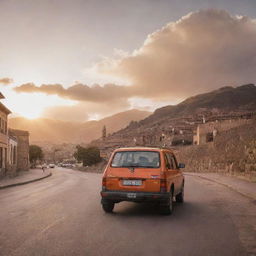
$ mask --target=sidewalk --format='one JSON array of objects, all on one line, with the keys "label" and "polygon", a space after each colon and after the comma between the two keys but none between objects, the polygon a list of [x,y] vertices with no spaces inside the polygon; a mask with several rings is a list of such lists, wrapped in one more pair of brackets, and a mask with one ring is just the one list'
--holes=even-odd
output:
[{"label": "sidewalk", "polygon": [[13,178],[5,177],[2,179],[0,179],[0,189],[8,188],[9,187],[21,185],[29,183],[43,179],[48,177],[51,176],[51,173],[49,169],[46,169],[45,172],[42,172],[42,169],[31,169],[28,171],[20,172],[19,175]]},{"label": "sidewalk", "polygon": [[256,183],[251,182],[237,178],[232,176],[228,176],[223,174],[215,173],[194,173],[186,172],[183,174],[190,176],[195,176],[212,181],[213,181],[217,183],[226,186],[235,191],[251,199],[256,200]]}]

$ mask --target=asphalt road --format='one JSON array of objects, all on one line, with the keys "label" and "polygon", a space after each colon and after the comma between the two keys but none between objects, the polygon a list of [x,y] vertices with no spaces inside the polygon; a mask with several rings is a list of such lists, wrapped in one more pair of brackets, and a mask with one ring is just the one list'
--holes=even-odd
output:
[{"label": "asphalt road", "polygon": [[37,256],[44,255],[99,255],[110,256],[134,255],[217,256],[256,255],[256,203],[223,186],[196,177],[186,176],[185,193],[186,202],[182,205],[176,203],[173,215],[169,216],[161,216],[154,204],[140,204],[124,202],[116,205],[113,214],[107,214],[102,211],[100,201],[101,174],[85,173],[60,168],[53,171],[53,176],[44,180],[22,186],[10,188],[0,191],[0,255],[33,255]]}]

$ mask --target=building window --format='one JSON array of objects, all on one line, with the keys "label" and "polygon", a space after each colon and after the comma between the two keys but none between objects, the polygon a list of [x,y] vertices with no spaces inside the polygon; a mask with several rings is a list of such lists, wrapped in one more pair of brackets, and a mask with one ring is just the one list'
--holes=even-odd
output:
[{"label": "building window", "polygon": [[13,151],[13,164],[16,164],[16,154],[17,148],[18,147],[14,146]]},{"label": "building window", "polygon": [[7,122],[2,118],[0,118],[0,129],[1,133],[2,133],[6,134],[7,132]]},{"label": "building window", "polygon": [[209,133],[207,133],[206,136],[206,142],[212,142],[213,140],[213,133],[211,132]]},{"label": "building window", "polygon": [[7,158],[7,148],[4,148],[4,168],[6,168]]},{"label": "building window", "polygon": [[13,147],[11,143],[9,149],[10,147],[9,151],[10,149],[9,154],[9,163],[12,164],[13,164],[12,161],[13,151]]},{"label": "building window", "polygon": [[4,148],[0,147],[0,168],[4,167],[3,166],[3,149]]},{"label": "building window", "polygon": [[3,133],[7,134],[7,121],[5,121],[5,125],[4,128],[5,132]]}]

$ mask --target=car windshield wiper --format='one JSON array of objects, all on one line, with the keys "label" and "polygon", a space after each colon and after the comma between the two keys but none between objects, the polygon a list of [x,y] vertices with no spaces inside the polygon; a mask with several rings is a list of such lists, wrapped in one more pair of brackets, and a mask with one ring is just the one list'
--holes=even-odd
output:
[{"label": "car windshield wiper", "polygon": [[124,164],[119,167],[142,167],[137,164]]},{"label": "car windshield wiper", "polygon": [[160,167],[152,166],[145,166],[143,165],[138,167],[149,168],[158,168]]},{"label": "car windshield wiper", "polygon": [[158,167],[154,166],[149,166],[134,164],[126,164],[128,165],[124,164],[126,165],[122,165],[118,167],[127,167],[127,168],[131,167],[136,168],[134,167],[139,168],[160,168],[157,166]]}]

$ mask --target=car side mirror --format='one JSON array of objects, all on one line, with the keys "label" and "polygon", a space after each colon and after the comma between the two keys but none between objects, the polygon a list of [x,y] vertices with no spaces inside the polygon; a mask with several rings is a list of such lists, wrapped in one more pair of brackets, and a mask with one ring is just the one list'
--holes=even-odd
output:
[{"label": "car side mirror", "polygon": [[178,168],[185,168],[185,164],[183,163],[179,163]]}]

